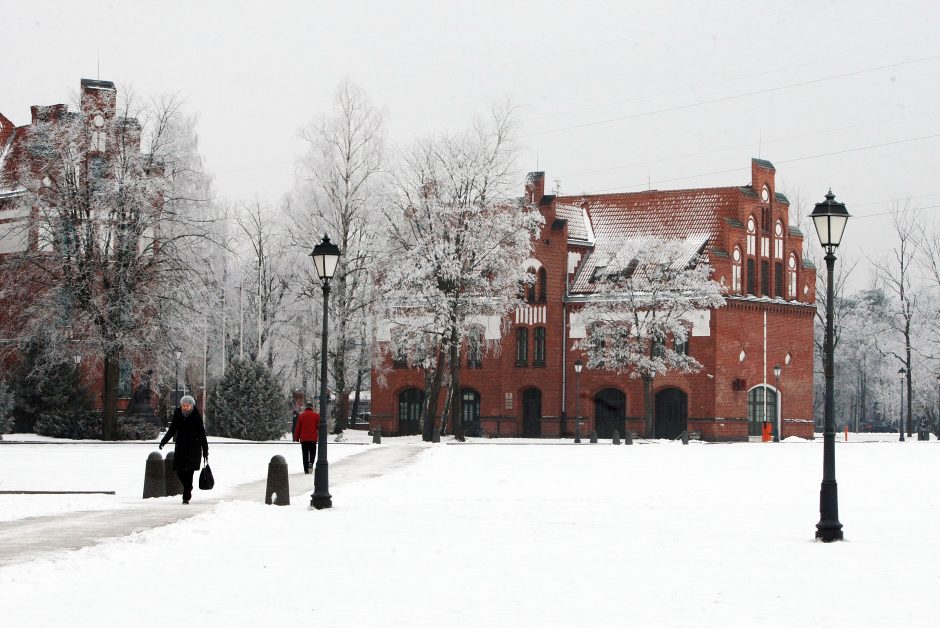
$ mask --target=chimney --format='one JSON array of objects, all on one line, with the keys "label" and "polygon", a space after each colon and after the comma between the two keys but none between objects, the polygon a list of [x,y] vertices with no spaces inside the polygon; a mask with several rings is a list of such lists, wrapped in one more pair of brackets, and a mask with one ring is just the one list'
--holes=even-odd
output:
[{"label": "chimney", "polygon": [[11,121],[1,114],[0,115],[0,152],[2,154],[3,148],[14,131],[15,127]]},{"label": "chimney", "polygon": [[67,112],[67,105],[63,104],[54,104],[56,105],[42,106],[34,105],[30,107],[31,113],[31,123],[34,124],[55,121],[63,117]]},{"label": "chimney", "polygon": [[545,174],[542,170],[537,172],[530,172],[527,176],[525,190],[526,202],[538,205],[544,195],[544,190]]}]

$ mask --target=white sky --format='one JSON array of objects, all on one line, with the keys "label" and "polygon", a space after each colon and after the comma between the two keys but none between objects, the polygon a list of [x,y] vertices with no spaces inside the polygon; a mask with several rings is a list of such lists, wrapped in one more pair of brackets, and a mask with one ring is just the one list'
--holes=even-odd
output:
[{"label": "white sky", "polygon": [[563,193],[637,190],[746,184],[752,155],[770,159],[777,167],[778,189],[810,209],[830,187],[858,219],[850,223],[841,253],[848,259],[877,255],[890,243],[885,236],[891,202],[909,199],[929,219],[940,209],[940,193],[935,188],[940,162],[940,35],[936,31],[940,5],[930,0],[841,0],[601,2],[305,2],[56,2],[0,0],[0,54],[4,60],[0,111],[17,124],[28,123],[29,105],[70,102],[81,77],[112,80],[145,95],[178,93],[200,118],[201,149],[216,177],[217,194],[230,199],[276,201],[291,185],[294,160],[303,152],[297,129],[328,108],[336,84],[346,76],[357,82],[388,115],[390,140],[399,144],[442,129],[463,127],[492,101],[508,97],[520,107],[520,178],[527,170],[546,170],[549,189],[560,178]]}]

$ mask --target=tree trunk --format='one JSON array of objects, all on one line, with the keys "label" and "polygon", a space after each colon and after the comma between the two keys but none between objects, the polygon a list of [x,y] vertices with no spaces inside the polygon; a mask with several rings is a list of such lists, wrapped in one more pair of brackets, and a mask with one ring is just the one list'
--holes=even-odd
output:
[{"label": "tree trunk", "polygon": [[457,441],[465,442],[464,427],[462,419],[461,405],[462,395],[460,391],[459,380],[460,365],[459,360],[459,351],[457,330],[454,328],[451,335],[450,359],[451,373],[451,410],[450,414],[453,422],[453,431]]},{"label": "tree trunk", "polygon": [[438,351],[438,355],[434,372],[432,377],[425,402],[423,438],[425,442],[431,442],[436,410],[437,411],[445,358],[442,351]]},{"label": "tree trunk", "polygon": [[352,405],[351,417],[354,419],[359,416],[360,394],[364,372],[361,370],[357,370],[357,376],[356,385],[354,393],[354,399]]},{"label": "tree trunk", "polygon": [[644,412],[646,433],[647,438],[656,438],[653,412],[652,395],[652,389],[653,377],[643,375]]},{"label": "tree trunk", "polygon": [[106,441],[116,440],[117,436],[117,407],[117,389],[119,370],[119,358],[120,352],[107,352],[104,357],[103,390],[102,398],[103,402],[102,413],[102,439]]}]

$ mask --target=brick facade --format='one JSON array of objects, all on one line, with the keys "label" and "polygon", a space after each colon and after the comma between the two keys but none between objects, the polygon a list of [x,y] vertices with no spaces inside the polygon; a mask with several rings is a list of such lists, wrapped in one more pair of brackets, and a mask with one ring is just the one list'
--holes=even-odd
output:
[{"label": "brick facade", "polygon": [[[775,191],[775,169],[768,161],[753,159],[750,185],[737,187],[564,197],[544,194],[544,173],[530,173],[525,189],[526,200],[538,206],[546,221],[535,243],[530,266],[537,275],[535,301],[507,316],[501,352],[487,352],[480,368],[461,368],[461,387],[476,393],[480,406],[479,427],[490,436],[572,436],[576,416],[583,416],[582,431],[609,432],[618,419],[634,433],[644,436],[642,383],[638,378],[585,368],[577,376],[573,364],[584,356],[575,350],[578,302],[591,297],[585,280],[595,261],[592,256],[599,243],[616,233],[673,238],[701,232],[714,277],[725,286],[726,306],[712,311],[697,325],[689,339],[689,351],[704,367],[696,374],[671,373],[654,379],[653,392],[658,421],[672,414],[683,429],[699,431],[704,439],[714,441],[747,440],[759,425],[748,418],[775,417],[773,397],[777,392],[783,436],[813,437],[813,323],[815,312],[815,268],[802,259],[802,234],[790,224],[788,199]],[[402,432],[399,414],[401,395],[410,388],[425,389],[421,370],[400,367],[387,376],[387,387],[372,387],[372,421],[388,435]],[[528,354],[526,364],[517,364],[517,332],[525,328]],[[544,363],[535,364],[535,336],[544,333]],[[767,415],[759,394],[767,385]],[[544,269],[545,295],[541,295],[539,274]],[[779,384],[773,374],[775,365],[782,367]],[[603,416],[613,416],[614,423],[604,422]]]}]

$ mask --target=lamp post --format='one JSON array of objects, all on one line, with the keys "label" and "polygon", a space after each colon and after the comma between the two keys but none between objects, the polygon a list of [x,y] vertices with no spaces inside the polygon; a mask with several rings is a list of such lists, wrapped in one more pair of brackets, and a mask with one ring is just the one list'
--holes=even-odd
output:
[{"label": "lamp post", "polygon": [[319,402],[320,417],[318,429],[318,442],[314,481],[315,488],[311,498],[310,506],[318,510],[332,507],[332,500],[329,489],[327,450],[327,368],[329,283],[335,272],[341,252],[339,248],[331,242],[328,236],[324,235],[322,241],[315,246],[311,254],[315,265],[317,274],[322,283],[323,301],[323,322],[321,343],[320,404]]},{"label": "lamp post", "polygon": [[844,204],[834,201],[835,197],[830,190],[825,196],[826,201],[816,204],[811,215],[821,244],[826,253],[825,258],[827,269],[825,352],[824,358],[825,368],[824,457],[823,478],[820,491],[820,520],[817,524],[815,538],[826,543],[843,539],[842,525],[839,521],[837,485],[835,477],[835,448],[833,344],[833,292],[835,252],[840,243],[849,215]]},{"label": "lamp post", "polygon": [[82,360],[82,354],[73,354],[73,361],[75,365],[75,383],[76,395],[80,386],[80,364]]},{"label": "lamp post", "polygon": [[898,372],[898,376],[900,384],[900,412],[898,430],[899,428],[899,441],[905,441],[904,426],[904,389],[905,377],[907,372],[905,368],[902,367]]},{"label": "lamp post", "polygon": [[574,364],[574,368],[576,375],[576,406],[575,429],[575,443],[580,443],[580,431],[581,419],[580,410],[581,406],[580,393],[580,374],[583,368],[583,362],[579,357]]},{"label": "lamp post", "polygon": [[773,367],[773,372],[775,377],[776,397],[776,411],[777,415],[774,422],[775,429],[774,434],[774,442],[779,442],[783,439],[782,432],[782,407],[780,389],[780,378],[782,371],[782,367],[778,364]]},{"label": "lamp post", "polygon": [[176,370],[175,395],[175,401],[174,405],[179,407],[179,402],[181,397],[179,387],[179,370],[181,357],[182,353],[180,349],[176,348],[174,353],[176,361]]}]

